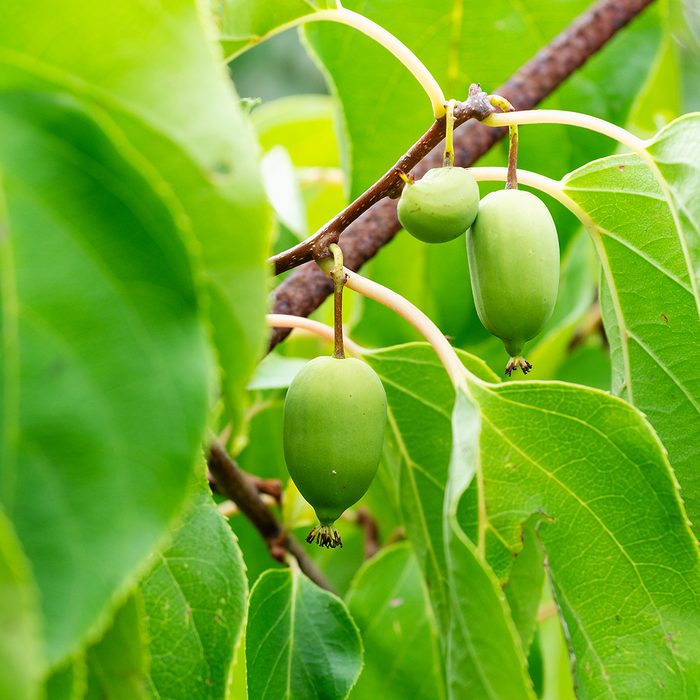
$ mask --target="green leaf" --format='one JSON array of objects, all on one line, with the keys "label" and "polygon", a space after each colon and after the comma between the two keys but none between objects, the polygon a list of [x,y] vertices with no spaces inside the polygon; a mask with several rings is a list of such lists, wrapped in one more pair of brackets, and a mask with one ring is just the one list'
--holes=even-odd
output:
[{"label": "green leaf", "polygon": [[542,662],[542,679],[543,691],[541,696],[542,700],[576,700],[573,684],[572,669],[575,662],[571,655],[564,636],[561,621],[557,616],[552,616],[542,622],[539,626],[535,644],[539,644],[539,651]]},{"label": "green leaf", "polygon": [[318,10],[337,7],[336,0],[277,0],[273,3],[262,0],[215,0],[213,12],[219,33],[219,39],[225,54],[229,59],[258,43],[267,36],[287,26],[291,26],[301,18]]},{"label": "green leaf", "polygon": [[[270,220],[259,175],[255,137],[208,38],[203,7],[192,0],[169,0],[154,5],[137,0],[123,0],[106,15],[104,5],[77,0],[47,0],[41,3],[15,3],[5,9],[0,31],[0,90],[30,89],[70,94],[106,112],[126,137],[153,187],[173,211],[175,222],[196,268],[204,308],[208,312],[222,375],[224,398],[235,415],[239,396],[262,351],[266,334],[263,317],[267,308],[266,257],[268,252]],[[40,59],[32,47],[42,46]]]},{"label": "green leaf", "polygon": [[330,96],[313,94],[283,97],[266,103],[256,108],[251,115],[251,120],[259,139],[262,148],[265,152],[278,145],[285,146],[295,167],[300,168],[306,167],[323,168],[338,167],[340,160],[336,136],[334,132],[334,102]]},{"label": "green leaf", "polygon": [[605,275],[602,296],[603,317],[610,338],[613,367],[613,391],[627,399],[648,416],[669,454],[692,524],[700,523],[700,401],[700,325],[698,315],[697,267],[700,262],[700,206],[693,190],[700,175],[700,115],[692,115],[679,119],[659,134],[649,149],[664,179],[660,182],[636,156],[622,155],[596,161],[566,177],[564,190],[592,216],[598,230],[594,237]]},{"label": "green leaf", "polygon": [[87,667],[85,657],[82,653],[69,659],[54,669],[45,684],[46,700],[84,700],[87,686]]},{"label": "green leaf", "polygon": [[447,680],[450,698],[457,700],[467,698],[495,700],[501,698],[534,700],[535,696],[527,672],[526,659],[520,646],[520,640],[511,616],[506,599],[494,574],[456,524],[447,546],[450,613],[447,641]]},{"label": "green leaf", "polygon": [[234,651],[245,617],[247,586],[245,568],[237,542],[227,523],[218,512],[208,493],[197,498],[174,535],[171,544],[156,557],[156,565],[140,585],[144,600],[151,654],[150,685],[156,697],[189,700],[193,698],[212,700],[224,698]]},{"label": "green leaf", "polygon": [[0,495],[32,565],[41,594],[48,662],[53,665],[77,650],[89,632],[93,639],[109,621],[109,608],[116,593],[124,591],[184,501],[205,425],[210,371],[189,260],[170,213],[129,158],[117,149],[103,129],[110,129],[109,121],[96,122],[78,102],[53,95],[0,93],[0,169],[6,210],[0,214],[6,235],[0,241],[2,288],[2,357],[3,389]]},{"label": "green leaf", "polygon": [[558,383],[521,382],[498,386],[471,383],[471,391],[480,406],[482,418],[481,454],[488,528],[493,536],[487,539],[489,558],[499,570],[520,548],[520,525],[531,513],[542,512],[552,520],[539,528],[555,593],[567,626],[576,659],[577,684],[582,697],[613,696],[619,698],[657,697],[662,690],[671,698],[694,698],[700,690],[700,561],[662,445],[637,411],[625,402],[595,390]]},{"label": "green leaf", "polygon": [[346,697],[359,676],[362,665],[362,646],[359,633],[343,602],[332,594],[319,588],[296,569],[267,571],[260,577],[251,591],[246,639],[246,653],[249,697],[258,700],[273,700],[277,698],[304,698],[321,697],[328,700],[340,700]]},{"label": "green leaf", "polygon": [[100,700],[104,698],[111,700],[146,700],[148,696],[146,689],[149,662],[148,643],[146,635],[143,602],[140,595],[137,591],[129,597],[124,605],[117,611],[113,620],[102,639],[87,651],[87,668],[88,672],[86,700]]},{"label": "green leaf", "polygon": [[[452,445],[451,438],[451,424],[454,399],[454,390],[444,369],[431,347],[426,344],[413,343],[367,353],[364,358],[380,376],[387,394],[390,439],[394,442],[400,459],[398,491],[406,532],[430,586],[439,621],[446,614],[448,607],[446,597],[443,528],[443,502]],[[460,351],[460,357],[468,368],[479,376],[488,380],[498,380],[481,360]]]},{"label": "green leaf", "polygon": [[520,636],[523,649],[527,651],[530,647],[535,632],[537,612],[542,595],[545,574],[544,565],[544,550],[540,543],[537,531],[543,517],[537,514],[527,519],[521,527],[522,548],[518,554],[510,569],[508,579],[504,585],[504,590],[514,622]]},{"label": "green leaf", "polygon": [[26,559],[10,523],[0,509],[0,697],[15,700],[33,700],[39,697],[40,681],[44,665],[40,625],[40,616],[37,591]]},{"label": "green leaf", "polygon": [[686,115],[676,120],[657,135],[648,147],[648,151],[653,158],[665,182],[667,190],[663,192],[670,201],[678,237],[683,248],[692,287],[700,310],[700,294],[698,290],[700,283],[700,203],[697,196],[698,177],[700,176],[700,113]]},{"label": "green leaf", "polygon": [[445,697],[442,667],[437,641],[435,623],[431,606],[416,559],[409,545],[404,543],[386,548],[366,563],[358,572],[346,597],[348,608],[360,631],[368,661],[350,695],[350,699],[381,698],[388,700],[403,700],[408,697],[441,699]]}]

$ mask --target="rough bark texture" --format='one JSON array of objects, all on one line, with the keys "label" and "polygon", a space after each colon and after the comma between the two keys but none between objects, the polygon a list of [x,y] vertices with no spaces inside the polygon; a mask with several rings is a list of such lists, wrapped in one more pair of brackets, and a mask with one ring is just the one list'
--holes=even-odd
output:
[{"label": "rough bark texture", "polygon": [[[654,0],[600,0],[532,58],[495,92],[505,97],[519,110],[531,109],[550,94],[646,7]],[[396,213],[396,201],[385,196],[344,228],[339,240],[343,250],[346,267],[357,270],[391,240],[400,229]],[[299,267],[275,289],[273,296],[274,313],[308,316],[334,291],[332,281],[311,261]],[[455,160],[458,165],[466,167],[473,164],[507,133],[507,129],[487,127],[472,119],[455,131]],[[440,165],[442,158],[439,136],[432,149],[413,170],[419,176],[429,169]],[[273,331],[270,343],[270,350],[288,335],[291,329],[278,329]],[[432,135],[436,137],[440,130],[437,121]],[[432,132],[433,126],[421,140]]]}]

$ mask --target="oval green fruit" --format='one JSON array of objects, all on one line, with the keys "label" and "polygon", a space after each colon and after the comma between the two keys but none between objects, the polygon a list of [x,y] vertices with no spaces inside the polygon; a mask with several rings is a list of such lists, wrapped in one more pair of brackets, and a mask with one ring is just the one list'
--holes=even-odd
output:
[{"label": "oval green fruit", "polygon": [[397,212],[400,223],[410,234],[422,241],[429,243],[439,243],[451,240],[463,234],[472,224],[477,214],[479,203],[479,191],[478,186],[472,175],[465,168],[453,167],[432,168],[419,180],[404,187],[398,206]]},{"label": "oval green fruit", "polygon": [[290,476],[306,500],[315,508],[321,527],[313,529],[306,541],[315,539],[321,546],[334,547],[342,543],[332,524],[338,517],[364,495],[376,473],[380,459],[386,422],[386,395],[380,379],[370,367],[358,359],[350,358],[317,357],[309,362],[297,375],[289,386],[284,408],[284,453]]},{"label": "oval green fruit", "polygon": [[482,323],[489,332],[502,339],[511,359],[506,369],[507,375],[519,366],[526,374],[532,367],[521,355],[526,341],[537,335],[551,315],[557,296],[559,277],[559,245],[555,224],[545,204],[533,194],[522,190],[510,189],[490,193],[481,200],[477,217],[467,236],[467,247],[472,289],[477,312]]}]

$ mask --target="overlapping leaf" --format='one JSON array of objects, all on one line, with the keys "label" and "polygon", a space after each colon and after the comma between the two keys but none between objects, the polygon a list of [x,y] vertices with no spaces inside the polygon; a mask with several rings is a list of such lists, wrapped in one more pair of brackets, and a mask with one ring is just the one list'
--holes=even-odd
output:
[{"label": "overlapping leaf", "polygon": [[543,512],[552,522],[543,523],[539,531],[547,553],[550,576],[572,640],[580,697],[652,698],[662,690],[670,697],[694,698],[700,687],[700,564],[696,544],[689,529],[675,483],[661,444],[636,410],[624,402],[597,391],[560,383],[526,382],[499,386],[472,385],[472,392],[482,411],[481,453],[489,531],[489,557],[498,569],[520,546],[521,523],[532,513]]},{"label": "overlapping leaf", "polygon": [[[431,592],[440,616],[446,613],[447,608],[443,535],[443,504],[452,444],[451,427],[454,391],[442,366],[429,345],[414,343],[374,352],[364,356],[381,378],[387,393],[390,432],[400,458],[399,483],[399,499],[406,529],[421,567],[430,582]],[[489,380],[496,378],[482,362],[464,353],[462,357],[472,371]]]},{"label": "overlapping leaf", "polygon": [[53,664],[75,650],[97,622],[108,623],[108,605],[163,535],[170,519],[183,504],[205,422],[210,371],[189,260],[170,213],[141,174],[114,146],[100,126],[75,101],[53,95],[0,94],[0,166],[6,211],[2,222],[2,375],[3,387],[0,495],[30,561],[40,590],[48,659]]},{"label": "overlapping leaf", "polygon": [[[471,383],[471,392],[481,415],[480,457],[484,483],[482,508],[487,559],[500,579],[507,578],[514,554],[520,550],[522,525],[534,512],[545,515],[540,529],[555,589],[572,639],[581,697],[610,694],[622,698],[652,697],[662,683],[676,697],[691,698],[699,685],[700,574],[697,551],[662,446],[634,407],[603,393],[560,383],[525,382],[502,385]],[[482,597],[481,608],[491,605],[491,618],[501,620],[500,649],[494,650],[479,636],[480,652],[469,657],[468,640],[480,629],[467,623],[478,617],[479,606],[464,622],[460,644],[453,645],[453,660],[479,668],[490,677],[504,648],[515,649],[510,662],[517,669],[524,661],[513,642],[514,626],[506,603],[478,554],[454,522],[446,538],[430,529],[430,523],[442,525],[441,493],[445,490],[445,455],[450,434],[451,387],[439,368],[432,369],[429,350],[421,357],[418,345],[384,350],[369,357],[385,383],[396,436],[409,446],[402,468],[420,475],[422,488],[414,490],[404,515],[409,535],[431,583],[431,592],[449,580],[451,610],[468,609],[478,598],[468,599],[469,573]],[[456,442],[447,497],[453,508],[476,467],[470,413],[461,419],[455,411]],[[457,677],[455,664],[447,682],[457,695],[465,681]],[[489,697],[488,685],[469,687],[476,697]],[[436,550],[433,540],[448,548],[445,558]]]},{"label": "overlapping leaf", "polygon": [[471,398],[459,389],[455,402],[452,419],[453,445],[444,500],[444,539],[448,603],[447,622],[443,622],[443,646],[446,659],[446,674],[449,697],[454,700],[467,697],[493,700],[506,697],[515,700],[535,700],[534,691],[527,670],[526,656],[505,595],[494,572],[485,560],[482,541],[479,549],[467,536],[457,520],[459,501],[480,468],[479,439],[481,420],[477,406]]},{"label": "overlapping leaf", "polygon": [[52,95],[2,120],[3,183],[6,212],[3,266],[3,435],[3,498],[35,569],[47,621],[49,661],[56,662],[79,644],[117,589],[133,574],[182,503],[203,429],[211,375],[201,322],[208,311],[223,375],[224,395],[232,411],[262,346],[266,297],[264,262],[267,246],[267,215],[256,165],[256,145],[227,78],[211,49],[197,3],[181,0],[151,5],[131,0],[110,7],[108,21],[103,5],[73,1],[7,5],[0,28],[0,88],[4,105],[22,90]]},{"label": "overlapping leaf", "polygon": [[614,374],[613,389],[646,414],[662,440],[680,484],[691,522],[697,527],[700,522],[700,398],[700,320],[698,313],[697,271],[700,235],[698,200],[692,189],[700,177],[697,155],[700,151],[700,117],[691,115],[674,122],[658,136],[649,149],[657,164],[662,181],[634,155],[618,156],[596,161],[575,172],[565,179],[565,191],[590,214],[598,228],[596,239],[604,271],[603,313],[610,337]]},{"label": "overlapping leaf", "polygon": [[110,626],[101,640],[88,650],[86,657],[87,665],[87,691],[84,697],[88,700],[101,700],[106,697],[112,700],[148,700],[147,688],[148,670],[150,661],[144,615],[143,602],[140,595],[137,591],[129,597],[126,602],[116,613]]},{"label": "overlapping leaf", "polygon": [[206,302],[223,379],[224,396],[234,411],[239,395],[263,348],[266,301],[265,260],[269,243],[269,221],[257,164],[257,147],[252,130],[237,104],[236,95],[208,39],[203,9],[194,0],[172,0],[154,5],[132,0],[117,3],[106,16],[103,4],[50,0],[40,3],[12,3],[6,7],[0,27],[0,90],[46,90],[74,95],[106,110],[142,157],[157,194],[173,209],[179,231],[198,266],[198,279],[206,289]]}]

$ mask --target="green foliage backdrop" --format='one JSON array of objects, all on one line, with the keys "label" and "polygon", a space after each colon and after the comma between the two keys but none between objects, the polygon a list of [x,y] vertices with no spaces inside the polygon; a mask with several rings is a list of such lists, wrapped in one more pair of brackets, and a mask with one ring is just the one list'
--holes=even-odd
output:
[{"label": "green foliage backdrop", "polygon": [[[344,549],[292,551],[278,535],[262,538],[243,513],[206,484],[207,445],[215,434],[239,464],[260,480],[276,522],[300,542],[316,519],[287,476],[281,443],[284,391],[307,358],[331,352],[328,340],[297,332],[264,360],[271,277],[265,259],[309,235],[377,180],[433,122],[430,105],[413,76],[384,48],[349,26],[313,20],[337,11],[336,2],[239,0],[96,3],[44,0],[5,6],[0,27],[0,697],[7,700],[366,698],[606,698],[700,698],[700,318],[700,115],[683,113],[700,105],[697,16],[680,0],[656,0],[541,105],[601,117],[647,139],[634,155],[605,135],[560,124],[520,127],[520,167],[554,178],[546,200],[557,223],[562,251],[560,294],[553,316],[527,352],[535,367],[531,377],[502,380],[502,345],[481,327],[472,301],[463,239],[429,247],[401,232],[362,271],[423,309],[450,339],[464,368],[465,385],[456,391],[432,347],[394,311],[346,290],[344,325],[386,387],[389,419],[380,471],[366,496],[340,520]],[[450,98],[464,99],[473,81],[490,93],[590,5],[586,0],[527,3],[346,0],[345,6],[389,29],[425,63]],[[224,59],[264,62],[265,39],[285,29],[296,32],[327,83],[328,95],[295,94],[254,106],[235,92]],[[498,144],[478,165],[505,165],[507,147]],[[333,310],[326,303],[312,317],[330,324]],[[500,185],[480,182],[481,195]]]}]

